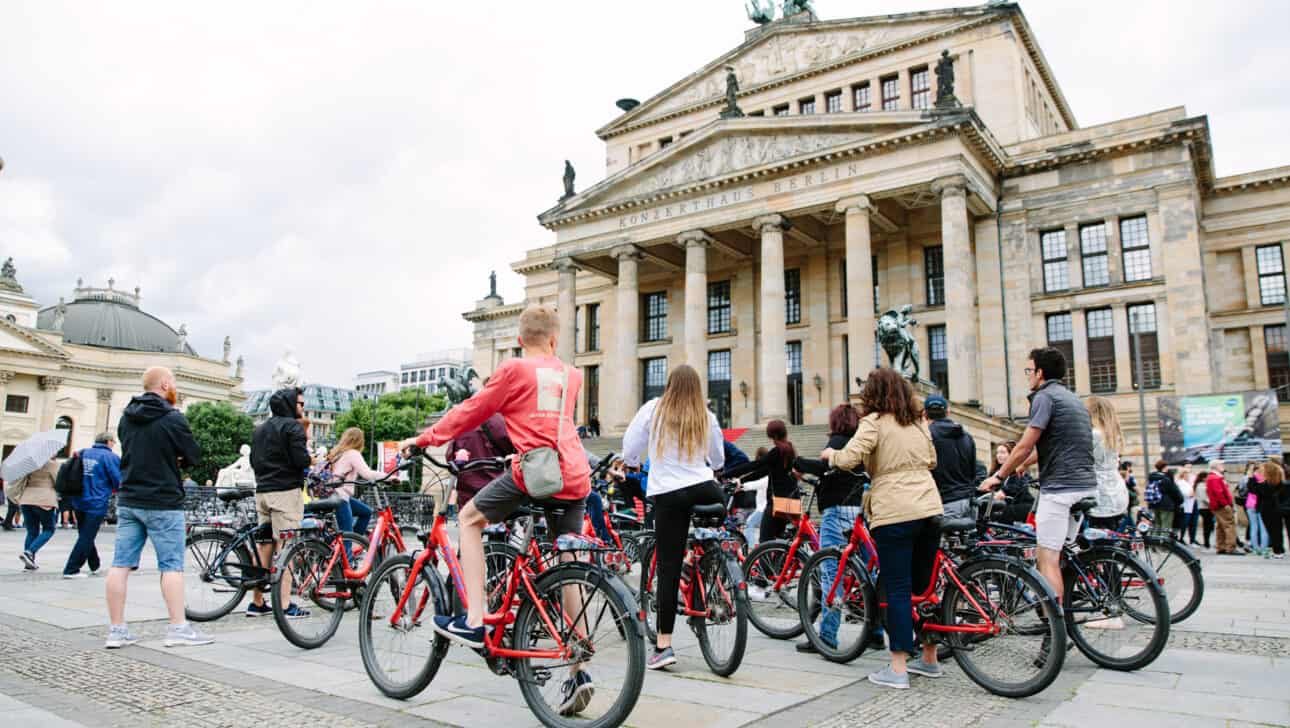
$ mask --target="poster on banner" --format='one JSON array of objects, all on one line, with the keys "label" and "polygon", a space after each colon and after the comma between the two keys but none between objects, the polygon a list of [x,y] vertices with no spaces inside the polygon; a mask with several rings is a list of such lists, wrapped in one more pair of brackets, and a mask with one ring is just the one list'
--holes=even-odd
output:
[{"label": "poster on banner", "polygon": [[1282,453],[1278,405],[1275,390],[1258,390],[1237,393],[1182,397],[1161,396],[1158,400],[1159,432],[1163,459],[1172,464],[1209,461],[1217,458],[1236,463],[1263,460]]},{"label": "poster on banner", "polygon": [[[384,472],[389,473],[398,467],[400,455],[397,441],[382,441],[379,445],[378,454],[380,462],[380,469]],[[397,480],[403,481],[406,475],[403,471],[395,476]]]}]

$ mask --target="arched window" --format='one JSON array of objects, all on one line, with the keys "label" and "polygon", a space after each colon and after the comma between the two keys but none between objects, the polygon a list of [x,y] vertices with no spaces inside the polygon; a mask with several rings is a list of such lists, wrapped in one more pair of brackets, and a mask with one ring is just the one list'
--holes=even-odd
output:
[{"label": "arched window", "polygon": [[66,447],[57,454],[57,458],[68,458],[71,451],[72,439],[74,436],[74,423],[71,417],[65,416],[60,416],[56,422],[54,429],[59,430],[68,430],[68,443]]}]

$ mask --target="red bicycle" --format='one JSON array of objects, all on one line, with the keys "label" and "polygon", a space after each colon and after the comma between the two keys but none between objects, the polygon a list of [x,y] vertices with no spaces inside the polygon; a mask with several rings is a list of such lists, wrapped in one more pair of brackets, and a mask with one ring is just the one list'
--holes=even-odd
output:
[{"label": "red bicycle", "polygon": [[813,489],[800,515],[793,518],[783,538],[761,543],[749,552],[742,563],[749,587],[749,617],[753,625],[764,634],[775,639],[791,639],[802,634],[801,622],[798,616],[799,577],[806,562],[819,546],[819,535],[810,518],[810,511],[815,499],[815,493]]},{"label": "red bicycle", "polygon": [[[479,653],[495,674],[514,676],[530,709],[545,726],[619,726],[633,710],[641,691],[645,667],[644,630],[628,590],[616,576],[601,566],[574,560],[575,555],[600,548],[582,538],[561,535],[553,544],[561,562],[540,571],[541,554],[533,550],[533,517],[520,518],[510,535],[517,554],[505,579],[505,591],[489,606],[483,622],[489,629]],[[421,534],[426,547],[413,555],[402,554],[388,558],[371,578],[361,597],[359,643],[364,667],[373,682],[385,695],[403,700],[419,693],[432,681],[450,645],[447,639],[433,632],[432,617],[452,614],[452,603],[438,568],[445,565],[458,603],[463,607],[468,603],[461,570],[443,512],[438,514],[429,533]],[[447,465],[425,456],[433,464],[454,473],[500,466],[497,458]],[[532,505],[552,509],[565,505],[557,501],[539,501]],[[602,682],[592,683],[592,667]]]},{"label": "red bicycle", "polygon": [[[376,517],[370,539],[336,530],[327,519],[318,518],[332,513],[342,502],[338,496],[312,501],[304,506],[307,517],[299,529],[285,532],[286,547],[271,573],[271,601],[275,621],[285,638],[297,647],[312,649],[322,646],[335,634],[345,611],[353,607],[365,581],[376,565],[393,554],[405,552],[405,544],[390,504],[383,501],[379,488],[374,488]],[[377,486],[388,482],[395,474],[391,474],[370,484]],[[299,608],[293,613],[288,611],[293,602]],[[357,564],[351,563],[360,554],[363,560]],[[288,588],[281,588],[284,580],[289,581]],[[357,484],[347,480],[337,485]],[[315,608],[300,608],[309,603]]]}]

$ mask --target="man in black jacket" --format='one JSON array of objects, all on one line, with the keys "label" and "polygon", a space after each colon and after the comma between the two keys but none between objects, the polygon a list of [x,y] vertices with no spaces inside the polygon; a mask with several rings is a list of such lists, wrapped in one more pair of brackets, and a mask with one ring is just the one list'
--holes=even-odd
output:
[{"label": "man in black jacket", "polygon": [[932,473],[940,494],[946,518],[972,517],[972,499],[977,483],[975,442],[962,426],[947,417],[948,401],[942,396],[934,393],[925,400],[924,407],[937,456],[937,464]]},{"label": "man in black jacket", "polygon": [[208,644],[214,641],[187,624],[184,611],[185,499],[179,469],[199,465],[201,452],[182,413],[173,407],[177,401],[175,377],[168,369],[153,366],[143,376],[144,393],[133,398],[117,424],[122,452],[117,514],[118,520],[112,567],[107,576],[106,593],[110,624],[106,648],[120,648],[138,641],[128,630],[124,615],[128,576],[138,566],[145,541],[152,540],[160,573],[163,598],[169,614],[170,625],[165,638],[166,647]]},{"label": "man in black jacket", "polygon": [[[289,387],[277,391],[269,398],[271,417],[256,427],[253,436],[251,462],[256,478],[256,505],[260,524],[271,524],[274,542],[258,544],[261,560],[265,565],[273,562],[275,548],[281,546],[282,532],[298,528],[303,515],[303,488],[305,473],[311,462],[306,433],[307,419],[303,417],[304,397],[300,388]],[[252,603],[247,610],[248,617],[264,616],[273,612],[264,602],[264,591],[255,590]],[[286,611],[290,618],[307,616],[309,612],[290,602]],[[281,579],[284,598],[290,594],[291,574],[285,570]]]}]

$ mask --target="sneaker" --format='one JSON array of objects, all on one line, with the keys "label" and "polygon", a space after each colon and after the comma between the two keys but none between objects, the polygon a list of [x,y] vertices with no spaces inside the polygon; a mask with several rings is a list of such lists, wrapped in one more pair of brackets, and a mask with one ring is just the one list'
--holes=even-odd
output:
[{"label": "sneaker", "polygon": [[874,684],[895,689],[909,689],[910,685],[908,673],[904,674],[898,674],[894,672],[890,665],[889,665],[882,670],[868,675],[868,680]]},{"label": "sneaker", "polygon": [[246,617],[253,618],[267,616],[272,614],[272,608],[267,604],[261,606],[252,602],[246,609]]},{"label": "sneaker", "polygon": [[907,664],[907,672],[929,678],[942,678],[945,674],[942,667],[939,663],[926,663],[921,657]]},{"label": "sneaker", "polygon": [[139,641],[137,637],[130,633],[127,625],[117,626],[110,626],[109,633],[105,642],[105,648],[110,649],[117,649],[126,646],[133,645]]},{"label": "sneaker", "polygon": [[483,649],[485,631],[482,626],[473,628],[468,626],[465,615],[451,617],[439,615],[433,618],[433,627],[435,632],[451,640],[475,649]]},{"label": "sneaker", "polygon": [[62,574],[62,579],[84,579],[90,577],[86,572],[79,572],[67,573]]},{"label": "sneaker", "polygon": [[750,601],[762,602],[767,600],[767,593],[765,589],[750,584],[747,588],[748,597]]},{"label": "sneaker", "polygon": [[1110,630],[1123,630],[1127,627],[1122,617],[1116,617],[1091,621],[1084,623],[1084,627],[1089,629]]},{"label": "sneaker", "polygon": [[1272,559],[1281,560],[1285,558],[1285,554],[1283,553],[1279,553],[1281,554],[1275,554],[1271,557]]},{"label": "sneaker", "polygon": [[660,649],[655,649],[653,653],[647,661],[647,668],[653,670],[661,669],[676,664],[677,661],[673,649],[670,647]]},{"label": "sneaker", "polygon": [[561,701],[557,710],[561,716],[571,716],[582,712],[589,704],[595,692],[593,681],[588,672],[579,670],[574,676],[564,681],[561,687]]},{"label": "sneaker", "polygon": [[164,647],[187,646],[196,646],[210,644],[214,642],[213,638],[196,630],[191,624],[187,623],[181,625],[170,625],[167,630],[164,642]]},{"label": "sneaker", "polygon": [[809,640],[804,640],[796,644],[796,651],[800,653],[809,654],[816,654],[819,652]]},{"label": "sneaker", "polygon": [[303,609],[294,603],[290,603],[284,613],[287,619],[298,619],[310,617],[310,611],[306,609]]},{"label": "sneaker", "polygon": [[25,570],[33,571],[39,568],[35,562],[34,555],[25,551],[19,555],[19,560],[23,563]]}]

